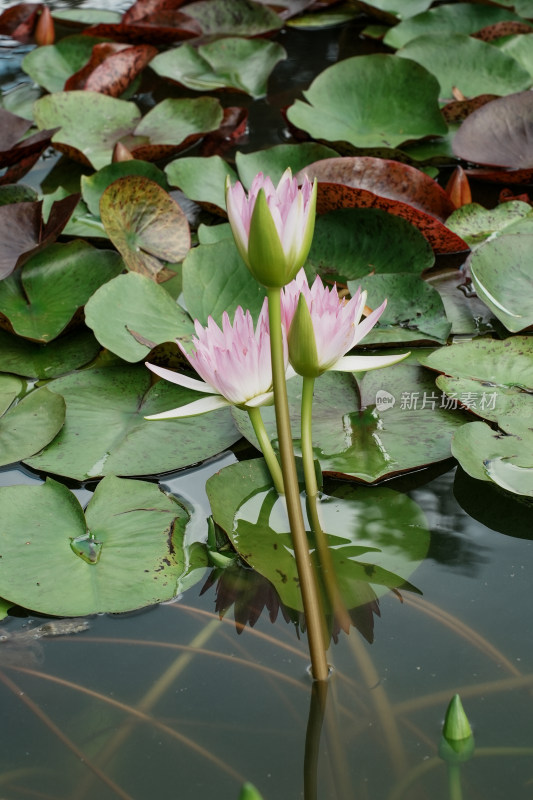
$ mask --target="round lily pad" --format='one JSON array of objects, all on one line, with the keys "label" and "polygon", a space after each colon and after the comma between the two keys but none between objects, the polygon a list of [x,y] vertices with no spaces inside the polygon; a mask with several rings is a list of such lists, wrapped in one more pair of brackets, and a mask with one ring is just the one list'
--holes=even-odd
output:
[{"label": "round lily pad", "polygon": [[91,332],[83,328],[71,332],[60,337],[47,344],[38,343],[29,341],[0,330],[0,370],[33,378],[48,379],[57,377],[85,365],[95,357],[100,349],[100,345]]},{"label": "round lily pad", "polygon": [[50,479],[40,486],[13,486],[0,488],[0,512],[4,521],[10,520],[3,532],[1,550],[3,570],[0,579],[0,590],[7,600],[41,613],[57,616],[83,616],[96,613],[123,612],[171,599],[179,592],[182,579],[197,567],[200,578],[206,561],[197,547],[193,554],[184,550],[183,539],[189,514],[176,500],[160,491],[157,485],[136,480],[124,480],[110,476],[100,483],[84,514],[75,496],[63,485]]},{"label": "round lily pad", "polygon": [[295,174],[308,165],[325,158],[335,158],[338,154],[331,148],[315,142],[304,142],[299,144],[284,144],[249,153],[237,152],[236,157],[236,164],[240,180],[245,188],[249,189],[255,176],[260,172],[269,176],[276,186],[288,166]]},{"label": "round lily pad", "polygon": [[45,387],[38,391],[32,391],[10,410],[0,418],[0,439],[2,443],[0,454],[0,466],[20,461],[38,452],[54,438],[63,425],[65,418],[65,404],[63,398],[51,392]]},{"label": "round lily pad", "polygon": [[237,177],[235,171],[219,156],[215,155],[208,157],[182,157],[171,162],[164,168],[170,185],[179,187],[188,197],[198,203],[207,205],[212,210],[225,213],[226,206],[225,201],[225,182],[228,175],[234,184]]}]

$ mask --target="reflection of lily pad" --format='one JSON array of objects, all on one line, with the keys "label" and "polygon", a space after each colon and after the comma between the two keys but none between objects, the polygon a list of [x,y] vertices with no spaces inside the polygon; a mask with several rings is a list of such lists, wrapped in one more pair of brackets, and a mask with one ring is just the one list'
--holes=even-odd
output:
[{"label": "reflection of lily pad", "polygon": [[[328,372],[317,379],[313,404],[313,435],[314,453],[324,473],[353,478],[368,483],[451,457],[450,443],[452,434],[466,419],[460,411],[449,411],[444,408],[447,398],[437,391],[433,379],[414,364],[407,361],[388,368],[369,372],[357,381],[352,374]],[[297,376],[288,382],[288,389],[293,435],[297,452],[299,447],[300,423],[301,382]],[[255,444],[256,440],[245,412],[233,408],[232,412],[243,435]],[[277,436],[273,409],[264,407],[262,414],[270,438],[275,441]]]},{"label": "reflection of lily pad", "polygon": [[[89,504],[85,515],[75,496],[64,486],[50,479],[40,486],[13,486],[0,489],[0,506],[2,519],[9,522],[3,533],[1,593],[13,602],[45,614],[60,616],[79,616],[107,612],[123,612],[170,599],[176,595],[188,573],[205,566],[205,559],[199,547],[188,553],[183,548],[184,531],[190,515],[174,498],[165,495],[155,484],[109,477],[101,482]],[[75,540],[95,541],[101,550],[99,559],[93,563],[76,554]]]},{"label": "reflection of lily pad", "polygon": [[505,95],[527,89],[532,83],[532,77],[515,59],[489,44],[462,34],[450,34],[442,38],[440,34],[432,36],[421,36],[408,42],[396,55],[416,62],[434,74],[440,83],[440,98],[453,98],[453,88],[457,88],[466,96],[474,96],[489,93]]},{"label": "reflection of lily pad", "polygon": [[[427,553],[429,538],[425,520],[418,506],[407,497],[391,490],[345,487],[330,497],[324,496],[319,504],[319,516],[327,538],[339,588],[347,608],[354,608],[369,600],[369,584],[378,596],[392,588],[414,588],[407,580]],[[224,529],[242,558],[274,585],[283,603],[292,609],[302,610],[298,578],[284,502],[275,493],[262,460],[228,466],[207,481],[206,487],[215,521]]]},{"label": "reflection of lily pad", "polygon": [[197,48],[185,43],[178,48],[171,49],[155,57],[149,66],[159,75],[173,80],[195,91],[208,91],[221,88],[233,88],[247,93],[256,98],[266,94],[267,80],[271,72],[277,63],[286,57],[286,52],[279,44],[261,39],[248,39],[234,37],[220,39]]},{"label": "reflection of lily pad", "polygon": [[147,475],[178,469],[201,461],[224,450],[239,438],[227,408],[194,418],[157,421],[146,421],[143,416],[158,413],[198,399],[199,394],[162,380],[151,387],[151,373],[143,366],[86,370],[66,376],[48,384],[50,390],[63,396],[67,405],[66,425],[54,442],[37,456],[25,461],[33,468],[82,480],[103,475]]},{"label": "reflection of lily pad", "polygon": [[347,142],[357,148],[387,147],[392,148],[408,140],[446,133],[447,128],[438,108],[438,84],[434,76],[418,64],[390,55],[376,54],[345,59],[324,70],[304,93],[307,103],[298,100],[288,109],[287,116],[292,124],[306,131],[314,138],[334,142]]}]

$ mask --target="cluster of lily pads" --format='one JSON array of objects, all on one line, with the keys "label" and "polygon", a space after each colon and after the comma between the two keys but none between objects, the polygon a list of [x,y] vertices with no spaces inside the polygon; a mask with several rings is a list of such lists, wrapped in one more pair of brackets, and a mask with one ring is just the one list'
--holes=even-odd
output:
[{"label": "cluster of lily pads", "polygon": [[[144,418],[198,399],[197,391],[154,379],[143,362],[183,370],[187,366],[176,340],[189,349],[196,319],[203,325],[243,306],[257,320],[266,294],[245,267],[225,218],[225,178],[248,187],[260,170],[277,182],[286,168],[318,181],[317,220],[306,271],[352,295],[362,283],[371,309],[387,297],[389,305],[363,344],[382,353],[411,350],[410,358],[392,368],[364,374],[326,373],[316,385],[313,413],[313,451],[329,486],[326,520],[348,609],[370,601],[381,591],[402,586],[428,549],[427,527],[415,503],[391,489],[361,487],[456,456],[467,474],[526,504],[533,495],[533,346],[528,331],[533,324],[533,214],[527,195],[508,194],[494,207],[455,202],[435,179],[441,167],[461,164],[469,176],[510,187],[532,179],[533,13],[526,1],[512,6],[396,0],[314,9],[310,0],[287,0],[273,9],[251,0],[197,0],[168,13],[168,3],[139,0],[123,15],[86,9],[52,12],[56,30],[68,35],[28,51],[21,65],[31,80],[2,95],[0,206],[0,465],[21,462],[36,472],[81,482],[101,479],[85,513],[73,493],[54,477],[39,485],[0,488],[0,594],[5,612],[14,603],[48,614],[68,615],[127,610],[170,598],[201,578],[210,557],[205,546],[187,543],[188,508],[154,484],[154,477],[200,463],[245,439],[258,446],[246,412],[225,408],[203,416],[153,422]],[[350,56],[323,70],[284,113],[292,142],[249,153],[238,146],[248,117],[245,108],[222,105],[228,89],[256,99],[268,94],[268,76],[288,55],[271,37],[285,26],[307,29],[352,17],[366,13],[364,35],[378,38],[379,54]],[[245,562],[272,582],[286,606],[301,611],[294,561],[286,549],[283,568],[272,558],[276,543],[290,534],[273,512],[275,494],[263,460],[251,458],[224,468],[207,485],[213,520]],[[0,15],[0,31],[30,44],[44,6],[21,3]],[[42,195],[22,181],[25,174],[50,145],[65,156],[43,183]],[[151,69],[172,95],[157,102],[141,91]],[[288,383],[295,440],[298,448],[301,380]],[[262,413],[269,438],[276,444],[275,415],[268,407]],[[340,535],[335,525],[337,507],[355,523]],[[394,508],[394,557],[382,545],[390,535]]]}]

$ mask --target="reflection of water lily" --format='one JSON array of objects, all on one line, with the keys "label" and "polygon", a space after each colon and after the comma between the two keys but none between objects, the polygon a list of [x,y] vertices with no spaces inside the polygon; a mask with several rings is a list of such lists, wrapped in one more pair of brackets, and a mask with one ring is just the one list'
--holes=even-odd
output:
[{"label": "reflection of water lily", "polygon": [[307,257],[313,236],[316,204],[316,181],[313,186],[306,176],[300,190],[290,169],[286,169],[276,188],[270,178],[260,173],[254,178],[248,196],[239,181],[232,187],[228,178],[226,186],[226,201],[228,217],[239,252],[255,278],[266,287],[281,287],[291,281]]},{"label": "reflection of water lily", "polygon": [[291,283],[282,290],[282,318],[289,335],[289,352],[291,363],[297,372],[307,377],[317,377],[326,370],[345,371],[366,371],[391,365],[405,358],[407,354],[388,356],[346,356],[345,354],[358,344],[376,323],[386,307],[386,301],[361,321],[367,293],[358,289],[356,294],[349,300],[340,298],[334,286],[330,289],[324,285],[318,275],[310,288],[303,268]]},{"label": "reflection of water lily", "polygon": [[197,415],[229,405],[234,405],[249,410],[272,402],[273,398],[267,301],[265,299],[255,330],[250,312],[237,307],[232,325],[226,312],[223,316],[221,329],[210,316],[207,327],[202,327],[197,320],[195,326],[197,336],[192,339],[195,349],[189,355],[178,341],[180,348],[203,381],[151,364],[146,365],[157,375],[176,384],[205,393],[209,396],[181,407],[147,417],[147,419],[164,419]]}]

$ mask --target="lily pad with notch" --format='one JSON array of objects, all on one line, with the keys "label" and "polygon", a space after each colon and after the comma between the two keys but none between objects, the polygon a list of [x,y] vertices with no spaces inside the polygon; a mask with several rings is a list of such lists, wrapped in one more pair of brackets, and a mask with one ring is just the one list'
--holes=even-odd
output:
[{"label": "lily pad with notch", "polygon": [[52,441],[64,424],[65,416],[65,404],[63,398],[44,388],[39,391],[32,391],[0,417],[0,438],[2,442],[2,448],[0,454],[0,466],[17,462],[38,452]]}]

